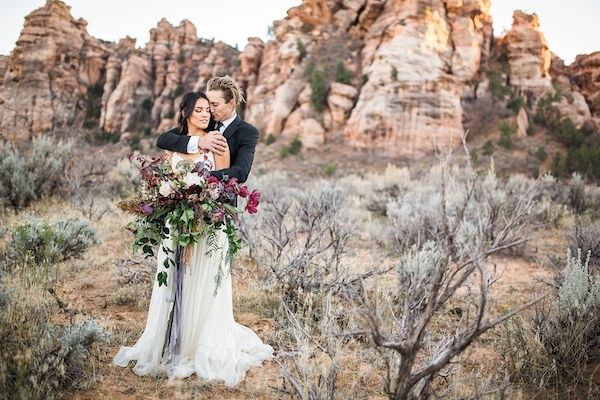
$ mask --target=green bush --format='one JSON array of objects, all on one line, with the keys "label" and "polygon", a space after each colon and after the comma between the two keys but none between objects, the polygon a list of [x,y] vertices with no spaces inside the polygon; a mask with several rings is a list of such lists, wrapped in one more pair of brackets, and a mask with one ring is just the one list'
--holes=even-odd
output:
[{"label": "green bush", "polygon": [[184,88],[182,84],[178,84],[173,93],[172,97],[175,98],[176,98],[184,93]]},{"label": "green bush", "polygon": [[542,145],[538,147],[538,148],[534,154],[537,159],[541,162],[543,162],[547,159],[548,155],[545,149],[545,146]]},{"label": "green bush", "polygon": [[83,128],[90,129],[98,126],[99,119],[101,114],[101,110],[102,106],[101,101],[103,93],[103,85],[100,81],[88,88],[86,104],[86,111],[83,124]]},{"label": "green bush", "polygon": [[477,150],[473,148],[469,152],[470,159],[472,164],[477,164],[478,162],[478,154]]},{"label": "green bush", "polygon": [[267,145],[271,145],[272,144],[276,141],[276,137],[272,134],[268,134],[265,140],[265,144]]},{"label": "green bush", "polygon": [[515,96],[517,97],[513,97],[509,102],[508,101],[507,108],[511,110],[516,114],[521,108],[525,108],[527,107],[527,103],[525,99],[524,98],[520,96]]},{"label": "green bush", "polygon": [[490,71],[488,75],[489,82],[489,86],[490,90],[493,100],[498,101],[504,101],[509,94],[511,93],[510,89],[506,84],[505,78],[503,76],[499,71]]},{"label": "green bush", "polygon": [[96,130],[94,131],[90,131],[85,134],[84,139],[87,143],[97,145],[101,145],[119,142],[121,134],[117,132],[112,132],[100,130]]},{"label": "green bush", "polygon": [[325,165],[323,171],[326,176],[330,177],[334,175],[337,170],[337,165],[334,163],[329,163]]},{"label": "green bush", "polygon": [[482,151],[484,155],[492,155],[495,151],[495,147],[493,143],[488,139],[484,144],[482,148]]},{"label": "green bush", "polygon": [[516,130],[515,126],[506,121],[502,121],[499,126],[500,131],[501,135],[498,144],[508,149],[512,149],[513,145],[512,137]]},{"label": "green bush", "polygon": [[311,89],[310,103],[314,111],[318,113],[323,113],[327,103],[328,89],[329,90],[327,81],[325,80],[323,68],[320,65],[310,64],[307,69],[307,75]]},{"label": "green bush", "polygon": [[296,41],[297,49],[300,55],[300,59],[302,59],[307,55],[307,51],[304,45],[304,44],[300,38],[297,38],[297,43]]},{"label": "green bush", "polygon": [[288,144],[281,147],[280,150],[280,158],[284,158],[288,156],[289,155],[294,155],[299,154],[302,148],[302,143],[299,137],[295,136]]},{"label": "green bush", "polygon": [[57,141],[45,136],[39,136],[34,138],[30,146],[31,150],[25,155],[7,142],[0,143],[0,199],[6,204],[11,206],[16,211],[27,206],[33,201],[42,197],[55,194],[65,182],[65,175],[64,171],[68,160],[68,155],[71,149],[71,144]]},{"label": "green bush", "polygon": [[394,65],[391,70],[390,76],[392,81],[395,82],[397,82],[398,78],[398,71],[396,67]]},{"label": "green bush", "polygon": [[100,354],[96,343],[107,342],[108,334],[95,321],[89,320],[82,324],[63,326],[53,324],[59,311],[55,303],[42,298],[43,293],[33,296],[28,292],[7,289],[0,285],[0,339],[2,346],[0,353],[0,400],[19,399],[30,399],[34,400],[59,399],[78,389],[86,388],[94,382],[96,364],[94,360]]},{"label": "green bush", "polygon": [[180,52],[178,56],[177,61],[179,64],[183,64],[185,61],[185,54],[183,50],[180,50]]},{"label": "green bush", "polygon": [[80,258],[89,247],[100,242],[96,229],[87,221],[74,218],[60,219],[51,222],[30,216],[22,223],[14,228],[6,246],[5,255],[6,265],[11,269],[18,266],[29,267],[48,266],[74,258]]},{"label": "green bush", "polygon": [[342,61],[340,60],[339,60],[336,65],[335,76],[335,81],[341,83],[348,85],[350,85],[352,80],[352,73],[350,70],[346,69]]},{"label": "green bush", "polygon": [[564,269],[560,272],[558,294],[555,300],[548,306],[538,306],[534,317],[530,320],[516,319],[506,325],[503,350],[506,366],[512,380],[534,390],[543,387],[552,392],[558,397],[550,396],[546,398],[562,398],[577,389],[577,386],[593,389],[589,398],[598,398],[599,388],[592,385],[593,371],[590,367],[600,359],[600,279],[592,275],[588,268],[589,258],[582,258],[580,250],[575,257],[568,251]]}]

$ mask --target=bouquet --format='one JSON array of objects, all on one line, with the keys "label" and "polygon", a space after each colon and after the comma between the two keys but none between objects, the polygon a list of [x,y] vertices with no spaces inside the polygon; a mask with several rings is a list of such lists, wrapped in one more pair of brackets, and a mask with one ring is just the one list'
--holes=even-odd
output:
[{"label": "bouquet", "polygon": [[[223,262],[231,264],[236,253],[242,247],[237,232],[238,215],[244,211],[252,214],[256,213],[261,193],[256,191],[250,192],[247,186],[239,185],[236,178],[219,180],[210,174],[209,169],[202,160],[195,164],[191,161],[183,160],[172,166],[170,160],[165,157],[149,158],[136,154],[129,157],[130,161],[138,163],[142,184],[133,198],[119,202],[117,207],[137,217],[126,226],[134,234],[134,248],[141,248],[146,258],[155,256],[155,246],[160,245],[167,256],[164,262],[165,269],[176,263],[167,255],[175,251],[167,247],[163,240],[170,237],[174,246],[182,246],[185,250],[206,236],[209,248],[207,255],[219,249],[216,235],[220,229],[225,232],[229,244],[227,253],[221,260],[215,280],[218,288],[223,275]],[[238,195],[247,201],[243,210],[230,204]],[[167,284],[167,273],[163,271],[157,274],[159,286]]]}]

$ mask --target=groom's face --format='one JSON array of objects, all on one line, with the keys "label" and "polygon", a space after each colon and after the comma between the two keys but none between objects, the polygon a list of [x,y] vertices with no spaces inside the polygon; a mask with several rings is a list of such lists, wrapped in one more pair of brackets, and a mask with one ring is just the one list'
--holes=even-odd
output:
[{"label": "groom's face", "polygon": [[234,107],[233,103],[233,99],[226,103],[224,97],[222,90],[210,90],[206,93],[210,103],[210,106],[213,118],[216,121],[223,121],[229,119],[233,115]]}]

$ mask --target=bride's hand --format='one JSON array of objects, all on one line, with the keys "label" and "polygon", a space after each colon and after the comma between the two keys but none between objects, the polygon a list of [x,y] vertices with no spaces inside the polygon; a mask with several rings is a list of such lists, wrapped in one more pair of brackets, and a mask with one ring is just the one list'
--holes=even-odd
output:
[{"label": "bride's hand", "polygon": [[227,149],[227,142],[223,135],[216,131],[212,131],[200,138],[198,144],[199,148],[207,150],[214,153],[216,155],[223,155]]}]

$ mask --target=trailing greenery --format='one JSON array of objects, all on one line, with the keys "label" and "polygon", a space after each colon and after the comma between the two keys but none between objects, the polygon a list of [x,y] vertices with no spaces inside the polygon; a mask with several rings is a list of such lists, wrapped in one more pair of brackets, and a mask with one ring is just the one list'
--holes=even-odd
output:
[{"label": "trailing greenery", "polygon": [[506,80],[500,71],[491,70],[488,75],[489,83],[489,87],[493,100],[498,101],[504,101],[508,95],[509,96],[511,92],[510,88],[506,84]]},{"label": "trailing greenery", "polygon": [[516,125],[512,124],[507,121],[501,121],[499,127],[501,135],[498,144],[506,148],[506,149],[510,149],[513,147],[513,143],[512,138],[516,130]]}]

